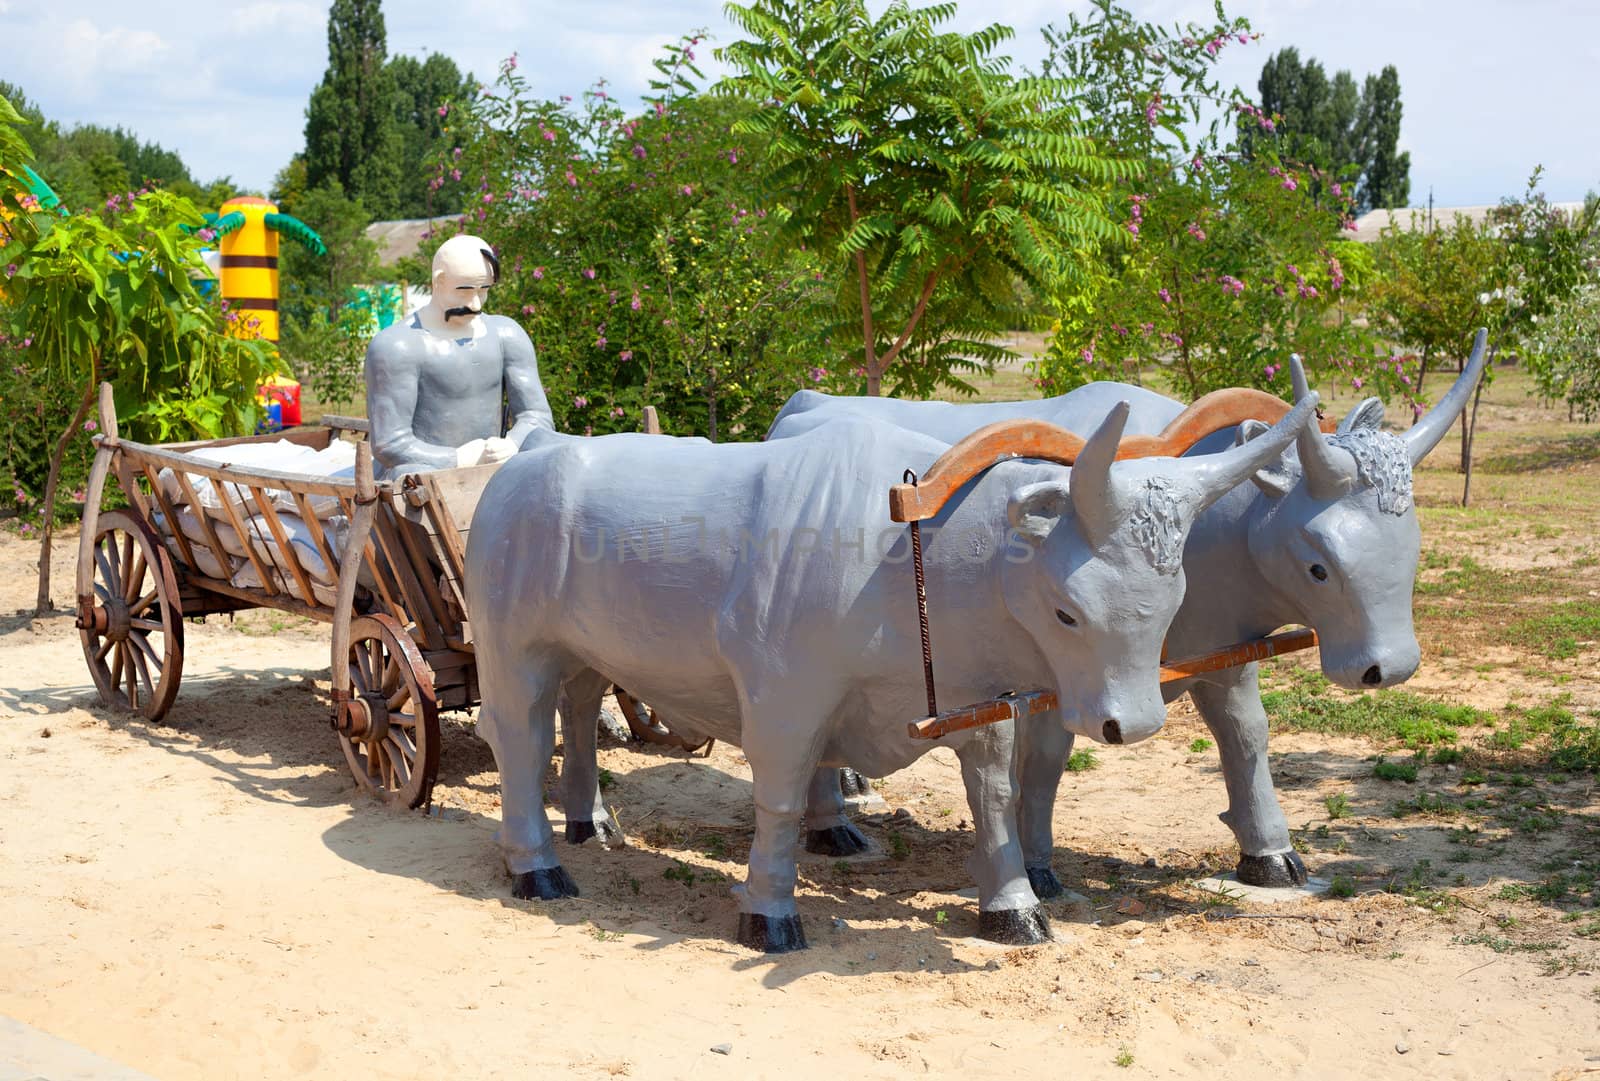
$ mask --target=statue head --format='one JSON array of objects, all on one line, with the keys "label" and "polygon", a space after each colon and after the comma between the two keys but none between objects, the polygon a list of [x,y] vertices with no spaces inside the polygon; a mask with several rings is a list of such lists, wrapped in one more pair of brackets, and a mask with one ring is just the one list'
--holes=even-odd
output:
[{"label": "statue head", "polygon": [[499,263],[490,245],[479,237],[463,234],[447,239],[436,251],[432,263],[432,294],[422,321],[429,330],[455,337],[467,335],[477,336],[481,327],[480,315],[486,301],[489,288],[498,283]]}]

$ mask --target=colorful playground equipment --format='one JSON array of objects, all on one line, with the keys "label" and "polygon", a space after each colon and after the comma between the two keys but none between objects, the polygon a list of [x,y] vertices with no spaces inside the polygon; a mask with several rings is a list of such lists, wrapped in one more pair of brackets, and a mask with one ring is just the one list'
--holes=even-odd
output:
[{"label": "colorful playground equipment", "polygon": [[216,214],[206,214],[207,226],[217,234],[221,254],[220,275],[222,295],[228,306],[244,315],[234,333],[256,335],[276,343],[279,337],[279,275],[278,268],[279,234],[286,234],[317,255],[326,254],[326,246],[318,234],[298,219],[278,212],[276,204],[262,197],[248,196],[227,200]]}]

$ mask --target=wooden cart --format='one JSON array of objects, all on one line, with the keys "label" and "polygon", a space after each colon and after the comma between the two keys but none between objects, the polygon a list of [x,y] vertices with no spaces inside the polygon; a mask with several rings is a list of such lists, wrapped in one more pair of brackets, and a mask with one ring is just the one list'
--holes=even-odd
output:
[{"label": "wooden cart", "polygon": [[[264,435],[186,444],[144,445],[121,438],[108,386],[101,386],[96,456],[89,481],[77,570],[77,624],[92,677],[106,705],[160,719],[175,699],[183,668],[185,619],[265,606],[332,624],[332,724],[351,770],[362,786],[411,808],[429,802],[439,762],[439,711],[474,707],[480,697],[463,588],[465,541],[473,509],[495,466],[478,466],[406,478],[403,484],[375,481],[369,443],[358,442],[354,478],[347,479],[247,468],[194,456],[195,451],[282,440],[320,451],[347,433],[365,434],[366,421],[326,416],[321,424]],[[128,508],[100,513],[105,482],[114,473],[128,501]],[[222,498],[206,513],[195,489],[204,478]]]}]

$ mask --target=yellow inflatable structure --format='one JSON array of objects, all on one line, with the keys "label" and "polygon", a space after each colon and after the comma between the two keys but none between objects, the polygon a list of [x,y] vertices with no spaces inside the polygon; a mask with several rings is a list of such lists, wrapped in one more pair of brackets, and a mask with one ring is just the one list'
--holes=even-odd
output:
[{"label": "yellow inflatable structure", "polygon": [[276,205],[263,197],[245,196],[224,202],[218,214],[207,214],[208,226],[219,238],[221,296],[231,310],[241,315],[232,332],[237,336],[259,337],[276,342],[279,338],[279,274],[278,265],[280,234],[287,234],[318,255],[325,254],[326,248],[318,234],[296,218],[279,213]]}]

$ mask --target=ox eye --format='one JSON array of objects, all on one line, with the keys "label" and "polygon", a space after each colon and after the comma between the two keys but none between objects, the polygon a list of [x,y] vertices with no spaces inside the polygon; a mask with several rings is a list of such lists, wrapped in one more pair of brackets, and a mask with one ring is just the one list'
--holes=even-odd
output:
[{"label": "ox eye", "polygon": [[1313,578],[1320,582],[1328,580],[1328,573],[1325,567],[1321,564],[1312,564],[1309,568],[1309,572]]},{"label": "ox eye", "polygon": [[1076,626],[1077,622],[1072,616],[1061,610],[1057,609],[1055,613],[1059,621],[1067,626]]}]

